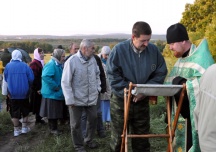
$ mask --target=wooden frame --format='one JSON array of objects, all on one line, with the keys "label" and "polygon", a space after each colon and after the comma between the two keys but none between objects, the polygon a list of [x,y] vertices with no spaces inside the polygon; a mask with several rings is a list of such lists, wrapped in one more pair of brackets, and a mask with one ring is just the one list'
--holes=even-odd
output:
[{"label": "wooden frame", "polygon": [[[157,137],[168,138],[168,143],[167,152],[173,152],[173,146],[172,148],[173,139],[175,135],[175,131],[177,126],[179,116],[182,105],[183,100],[185,91],[186,90],[186,86],[185,84],[181,85],[182,87],[182,89],[180,97],[179,102],[174,118],[173,126],[171,126],[171,102],[169,96],[165,96],[166,100],[167,109],[168,125],[168,133],[166,134],[141,134],[143,135],[128,134],[127,127],[129,112],[130,105],[131,101],[132,93],[131,94],[133,87],[139,86],[136,84],[129,83],[129,87],[128,91],[125,87],[124,92],[124,123],[122,136],[121,151],[122,152],[128,152],[128,138],[153,138]],[[156,95],[151,95],[154,96]],[[158,94],[157,96],[159,96]]]}]

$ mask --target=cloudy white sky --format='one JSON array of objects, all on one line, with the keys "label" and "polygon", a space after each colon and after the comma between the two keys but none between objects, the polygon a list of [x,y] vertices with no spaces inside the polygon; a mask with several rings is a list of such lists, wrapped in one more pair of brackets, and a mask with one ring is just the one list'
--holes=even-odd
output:
[{"label": "cloudy white sky", "polygon": [[152,28],[153,34],[165,34],[168,27],[172,24],[179,22],[182,17],[182,12],[184,12],[185,4],[189,3],[193,4],[195,0],[0,0],[0,35],[62,35],[60,36],[79,34],[96,34],[119,33],[125,33],[130,34],[132,26],[137,21],[145,21],[149,23]]}]

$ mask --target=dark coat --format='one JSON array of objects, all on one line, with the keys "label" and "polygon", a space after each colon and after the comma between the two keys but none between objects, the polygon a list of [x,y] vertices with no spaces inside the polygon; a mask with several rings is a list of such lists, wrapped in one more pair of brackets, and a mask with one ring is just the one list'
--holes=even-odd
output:
[{"label": "dark coat", "polygon": [[106,91],[106,78],[104,70],[102,64],[101,59],[96,55],[94,55],[94,57],[96,60],[97,64],[99,67],[100,73],[101,87],[101,92],[99,93],[105,93]]}]

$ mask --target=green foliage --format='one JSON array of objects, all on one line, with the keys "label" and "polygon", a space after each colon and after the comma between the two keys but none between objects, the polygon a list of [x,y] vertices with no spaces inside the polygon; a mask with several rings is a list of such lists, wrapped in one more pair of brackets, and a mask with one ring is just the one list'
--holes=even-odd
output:
[{"label": "green foliage", "polygon": [[207,39],[209,43],[209,48],[213,56],[216,56],[216,13],[215,11],[214,16],[211,23],[209,24],[208,25],[206,28],[205,36]]},{"label": "green foliage", "polygon": [[30,53],[33,53],[35,48],[40,47],[45,50],[45,53],[52,52],[53,50],[53,46],[49,44],[45,43],[41,43],[32,41],[24,41],[22,42],[4,42],[1,44],[0,42],[0,48],[2,48],[15,47],[20,48]]},{"label": "green foliage", "polygon": [[185,25],[188,31],[190,38],[190,39],[192,42],[196,42],[205,37],[207,38],[209,45],[209,47],[213,56],[216,56],[216,1],[214,0],[197,0],[193,3],[195,4],[186,4],[185,9],[184,13],[183,11],[183,16],[180,22]]},{"label": "green foliage", "polygon": [[154,41],[156,42],[154,43],[158,48],[160,52],[163,52],[164,47],[165,49],[166,42],[160,40],[156,40],[158,41]]}]

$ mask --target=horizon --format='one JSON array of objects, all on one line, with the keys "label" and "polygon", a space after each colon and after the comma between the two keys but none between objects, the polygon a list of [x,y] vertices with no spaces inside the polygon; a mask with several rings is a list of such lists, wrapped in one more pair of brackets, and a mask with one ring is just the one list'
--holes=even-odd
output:
[{"label": "horizon", "polygon": [[195,0],[165,0],[161,1],[155,0],[147,1],[149,0],[138,0],[134,1],[130,0],[122,1],[124,0],[82,0],[78,1],[64,0],[56,0],[51,2],[47,0],[18,0],[1,0],[1,10],[0,8],[1,20],[5,22],[0,25],[0,35],[52,35],[57,36],[86,35],[103,35],[111,33],[121,33],[130,34],[133,24],[138,21],[146,21],[151,27],[152,33],[156,35],[162,35],[166,33],[166,29],[171,25],[181,21],[181,19],[187,3],[193,4]]}]

